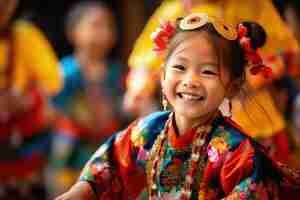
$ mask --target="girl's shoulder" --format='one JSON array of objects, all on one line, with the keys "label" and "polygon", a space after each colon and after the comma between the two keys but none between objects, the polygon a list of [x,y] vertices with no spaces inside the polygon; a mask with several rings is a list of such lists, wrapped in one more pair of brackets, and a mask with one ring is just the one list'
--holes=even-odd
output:
[{"label": "girl's shoulder", "polygon": [[150,149],[152,145],[156,138],[164,128],[166,120],[168,119],[170,112],[167,111],[163,112],[159,111],[150,114],[137,120],[135,124],[131,129],[131,141],[134,145],[135,146],[139,146],[143,145],[145,149]]},{"label": "girl's shoulder", "polygon": [[239,125],[229,118],[225,117],[220,117],[215,120],[215,124],[212,131],[211,138],[211,143],[213,143],[217,140],[222,140],[228,147],[228,148],[232,150],[237,148],[240,144],[246,141],[249,141],[252,146],[256,148],[264,148],[256,142],[244,131],[242,127],[239,126]]}]

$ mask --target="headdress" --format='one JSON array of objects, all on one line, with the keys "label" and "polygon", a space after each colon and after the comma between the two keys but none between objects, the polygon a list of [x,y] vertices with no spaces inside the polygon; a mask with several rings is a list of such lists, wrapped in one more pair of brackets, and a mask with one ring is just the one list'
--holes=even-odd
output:
[{"label": "headdress", "polygon": [[228,40],[238,40],[245,53],[246,57],[249,62],[251,74],[255,75],[259,73],[263,73],[264,77],[269,78],[272,74],[272,68],[268,67],[263,64],[262,59],[257,50],[251,47],[251,38],[247,36],[248,31],[247,27],[240,23],[237,28],[225,23],[222,19],[211,16],[209,16],[205,13],[193,13],[179,20],[178,28],[169,21],[161,23],[161,25],[151,36],[152,40],[154,43],[155,47],[153,50],[158,53],[164,51],[167,47],[170,40],[176,32],[176,27],[182,31],[191,31],[200,28],[209,23],[213,25],[214,29],[224,38]]}]

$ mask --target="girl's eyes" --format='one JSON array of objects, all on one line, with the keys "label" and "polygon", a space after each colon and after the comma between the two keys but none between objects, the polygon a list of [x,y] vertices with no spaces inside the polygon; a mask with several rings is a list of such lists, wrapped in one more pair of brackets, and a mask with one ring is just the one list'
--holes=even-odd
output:
[{"label": "girl's eyes", "polygon": [[[204,75],[213,76],[217,76],[218,74],[219,73],[215,70],[211,70],[213,69],[205,67],[201,67],[200,66],[199,71],[198,73]],[[173,68],[173,69],[177,71],[180,71],[181,72],[186,70],[186,67],[182,65],[175,65],[171,67]]]},{"label": "girl's eyes", "polygon": [[216,76],[219,75],[219,71],[218,71],[216,66],[212,65],[205,65],[201,67],[201,74],[212,76]]},{"label": "girl's eyes", "polygon": [[206,75],[218,75],[218,73],[210,70],[203,70],[202,73]]},{"label": "girl's eyes", "polygon": [[186,68],[182,65],[175,65],[171,68],[175,68],[173,69],[180,71],[184,71],[185,69]]}]

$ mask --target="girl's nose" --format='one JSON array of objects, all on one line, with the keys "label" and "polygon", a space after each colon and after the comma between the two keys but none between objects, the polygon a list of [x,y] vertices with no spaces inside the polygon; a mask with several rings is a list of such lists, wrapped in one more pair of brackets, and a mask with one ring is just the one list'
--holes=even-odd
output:
[{"label": "girl's nose", "polygon": [[186,87],[193,87],[191,88],[201,87],[201,81],[199,75],[198,75],[194,73],[188,73],[187,75],[186,73],[185,79],[183,81],[183,85]]}]

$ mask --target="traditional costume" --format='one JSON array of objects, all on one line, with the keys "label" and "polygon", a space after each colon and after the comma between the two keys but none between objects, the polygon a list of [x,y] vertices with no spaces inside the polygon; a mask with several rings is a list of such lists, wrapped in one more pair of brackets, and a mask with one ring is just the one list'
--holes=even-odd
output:
[{"label": "traditional costume", "polygon": [[112,136],[106,143],[101,146],[86,165],[81,175],[80,181],[88,181],[97,192],[98,199],[197,199],[201,200],[224,199],[278,199],[281,191],[287,191],[288,186],[299,187],[300,175],[295,171],[289,170],[285,165],[271,160],[266,156],[264,148],[247,136],[231,119],[219,115],[209,124],[192,128],[183,135],[178,136],[171,112],[157,112],[134,122],[126,129]]}]

